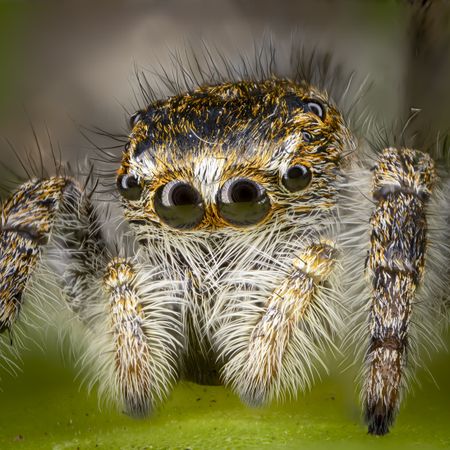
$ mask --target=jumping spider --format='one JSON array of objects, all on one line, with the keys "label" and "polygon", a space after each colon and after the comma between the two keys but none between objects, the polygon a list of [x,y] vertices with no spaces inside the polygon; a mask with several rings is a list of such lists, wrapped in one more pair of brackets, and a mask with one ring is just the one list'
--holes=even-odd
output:
[{"label": "jumping spider", "polygon": [[113,255],[102,231],[100,215],[90,192],[72,177],[60,175],[26,182],[2,204],[0,239],[0,328],[12,330],[34,273],[44,270],[55,272],[68,307],[83,325],[92,350],[86,360],[92,366],[101,390],[133,416],[146,416],[170,391],[178,380],[227,385],[248,405],[261,405],[309,387],[321,362],[324,348],[356,339],[362,358],[362,401],[369,433],[386,434],[398,410],[408,376],[407,356],[417,354],[421,341],[436,339],[430,333],[443,318],[450,261],[448,243],[448,184],[436,176],[435,164],[428,154],[408,148],[381,148],[373,152],[353,132],[326,93],[303,81],[271,76],[256,81],[244,79],[201,86],[152,103],[131,117],[131,130],[116,176],[124,216],[136,243],[134,255]]}]

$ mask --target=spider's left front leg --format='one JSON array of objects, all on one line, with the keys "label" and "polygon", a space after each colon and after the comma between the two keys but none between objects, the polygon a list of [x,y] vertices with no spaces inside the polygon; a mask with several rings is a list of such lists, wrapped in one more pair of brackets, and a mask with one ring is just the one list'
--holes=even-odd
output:
[{"label": "spider's left front leg", "polygon": [[[380,435],[387,433],[395,418],[406,384],[408,350],[411,346],[411,333],[422,327],[424,333],[429,333],[430,329],[437,326],[438,315],[433,323],[422,323],[433,308],[433,302],[438,302],[443,295],[439,293],[444,275],[430,277],[426,272],[426,266],[430,261],[430,246],[435,239],[442,239],[440,247],[446,249],[447,224],[432,230],[429,225],[431,200],[435,194],[436,177],[433,161],[428,155],[417,150],[388,148],[382,152],[374,171],[373,194],[376,204],[370,220],[371,229],[370,248],[367,263],[367,273],[371,288],[371,299],[368,330],[370,338],[366,356],[366,366],[363,396],[365,415],[369,433]],[[419,309],[425,316],[418,316],[414,324],[411,318]],[[444,253],[440,265],[449,264]],[[422,284],[426,275],[428,285],[424,291]],[[436,210],[435,214],[445,215],[445,210]],[[437,281],[437,289],[431,286]]]},{"label": "spider's left front leg", "polygon": [[219,333],[223,348],[221,353],[226,361],[221,372],[224,382],[232,387],[247,404],[254,405],[262,405],[287,394],[296,395],[298,390],[309,386],[315,373],[314,363],[318,362],[323,365],[319,352],[326,342],[330,343],[330,336],[336,327],[337,319],[330,290],[326,285],[336,263],[337,250],[331,241],[324,241],[307,246],[295,259],[291,270],[265,301],[263,306],[249,304],[247,314],[238,308],[231,315],[232,319],[225,324]]}]

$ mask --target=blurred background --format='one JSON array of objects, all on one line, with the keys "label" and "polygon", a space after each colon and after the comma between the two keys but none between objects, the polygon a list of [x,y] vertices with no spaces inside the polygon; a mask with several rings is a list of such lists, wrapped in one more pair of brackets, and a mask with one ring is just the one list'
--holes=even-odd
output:
[{"label": "blurred background", "polygon": [[[269,34],[276,48],[294,42],[294,47],[327,52],[350,73],[356,72],[354,84],[364,80],[372,86],[364,101],[376,123],[401,129],[413,111],[422,110],[408,128],[408,134],[416,136],[415,144],[421,147],[448,133],[450,112],[450,50],[449,1],[375,0],[369,1],[291,0],[98,0],[94,1],[42,0],[0,0],[0,53],[1,59],[0,136],[9,138],[20,153],[25,146],[31,148],[33,138],[25,110],[40,133],[48,126],[54,140],[60,144],[64,159],[78,159],[90,149],[73,122],[117,132],[127,132],[125,110],[132,112],[135,104],[133,93],[137,86],[135,67],[145,70],[151,85],[156,85],[151,71],[161,67],[171,73],[170,52],[183,52],[188,46],[201,51],[202,41],[211,48],[217,48],[237,64],[239,55],[249,55]],[[0,143],[0,151],[6,152],[5,146]]]},{"label": "blurred background", "polygon": [[[270,36],[276,49],[288,47],[293,39],[295,47],[327,52],[350,73],[355,72],[354,85],[372,86],[360,108],[367,108],[374,124],[400,134],[411,115],[416,115],[403,134],[419,148],[441,149],[448,161],[448,145],[445,141],[450,123],[450,6],[447,0],[334,0],[77,0],[0,0],[0,163],[0,176],[3,182],[12,179],[11,169],[21,171],[8,142],[23,157],[28,152],[37,154],[31,122],[44,148],[44,164],[53,169],[48,149],[47,128],[53,143],[61,148],[62,160],[71,162],[94,157],[93,146],[79,133],[78,124],[126,135],[128,117],[136,107],[136,67],[144,70],[151,86],[159,82],[153,70],[172,72],[171,53],[191,48],[200,52],[204,44],[217,49],[238,65],[239,54],[253,55],[254,48]],[[366,442],[351,384],[336,371],[331,379],[315,389],[300,406],[275,407],[261,413],[246,409],[222,390],[193,387],[178,392],[156,421],[134,422],[114,413],[99,414],[94,395],[87,399],[85,390],[78,392],[71,368],[63,365],[59,356],[50,359],[31,345],[24,355],[24,374],[16,378],[2,371],[0,448],[126,448],[250,448],[255,439],[262,446],[296,448],[299,442],[325,449],[327,440],[341,443],[345,449],[377,444],[374,440]],[[436,358],[431,369],[441,388],[440,393],[425,370],[418,374],[424,386],[417,397],[409,402],[392,435],[379,444],[385,448],[413,441],[420,448],[450,448],[450,434],[444,424],[450,422],[450,395],[448,354]],[[53,334],[43,340],[48,353],[57,354]],[[213,418],[209,413],[219,401]]]}]

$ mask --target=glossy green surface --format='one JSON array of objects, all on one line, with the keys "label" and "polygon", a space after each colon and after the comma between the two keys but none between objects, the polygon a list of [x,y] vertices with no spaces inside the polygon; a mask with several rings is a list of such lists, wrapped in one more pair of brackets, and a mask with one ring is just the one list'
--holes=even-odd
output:
[{"label": "glossy green surface", "polygon": [[0,396],[0,449],[180,449],[237,449],[256,448],[347,449],[431,449],[450,448],[450,382],[449,355],[444,353],[435,357],[430,367],[439,390],[425,371],[418,372],[422,387],[409,397],[391,433],[383,438],[368,436],[361,422],[357,405],[354,398],[354,388],[348,375],[332,375],[316,385],[310,393],[286,404],[262,409],[250,409],[242,405],[233,394],[221,387],[206,387],[190,384],[178,386],[169,401],[150,419],[136,421],[113,411],[100,411],[95,393],[88,396],[85,388],[79,388],[79,382],[74,379],[75,370],[64,367],[57,357],[47,359],[38,351],[30,351],[25,357],[23,372],[16,377],[2,371],[2,389]]}]

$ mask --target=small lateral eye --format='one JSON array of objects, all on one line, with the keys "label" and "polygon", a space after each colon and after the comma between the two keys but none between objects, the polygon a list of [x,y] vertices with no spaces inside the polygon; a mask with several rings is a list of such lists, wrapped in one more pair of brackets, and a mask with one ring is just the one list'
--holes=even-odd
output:
[{"label": "small lateral eye", "polygon": [[303,141],[306,142],[311,142],[313,140],[313,136],[308,132],[304,131],[302,133]]},{"label": "small lateral eye", "polygon": [[144,113],[143,111],[137,111],[130,117],[129,122],[131,128],[134,128],[139,121],[143,119]]},{"label": "small lateral eye", "polygon": [[117,179],[117,187],[119,192],[121,196],[128,200],[132,201],[136,201],[140,199],[142,194],[143,189],[138,180],[135,176],[126,174],[124,175],[120,175]]},{"label": "small lateral eye", "polygon": [[294,165],[289,168],[284,175],[282,179],[283,184],[290,192],[294,192],[302,190],[309,186],[312,178],[311,170],[307,167],[302,165]]},{"label": "small lateral eye", "polygon": [[317,116],[321,119],[323,119],[325,114],[324,112],[324,108],[319,102],[315,101],[309,101],[307,104],[307,106],[310,112],[311,112]]}]

